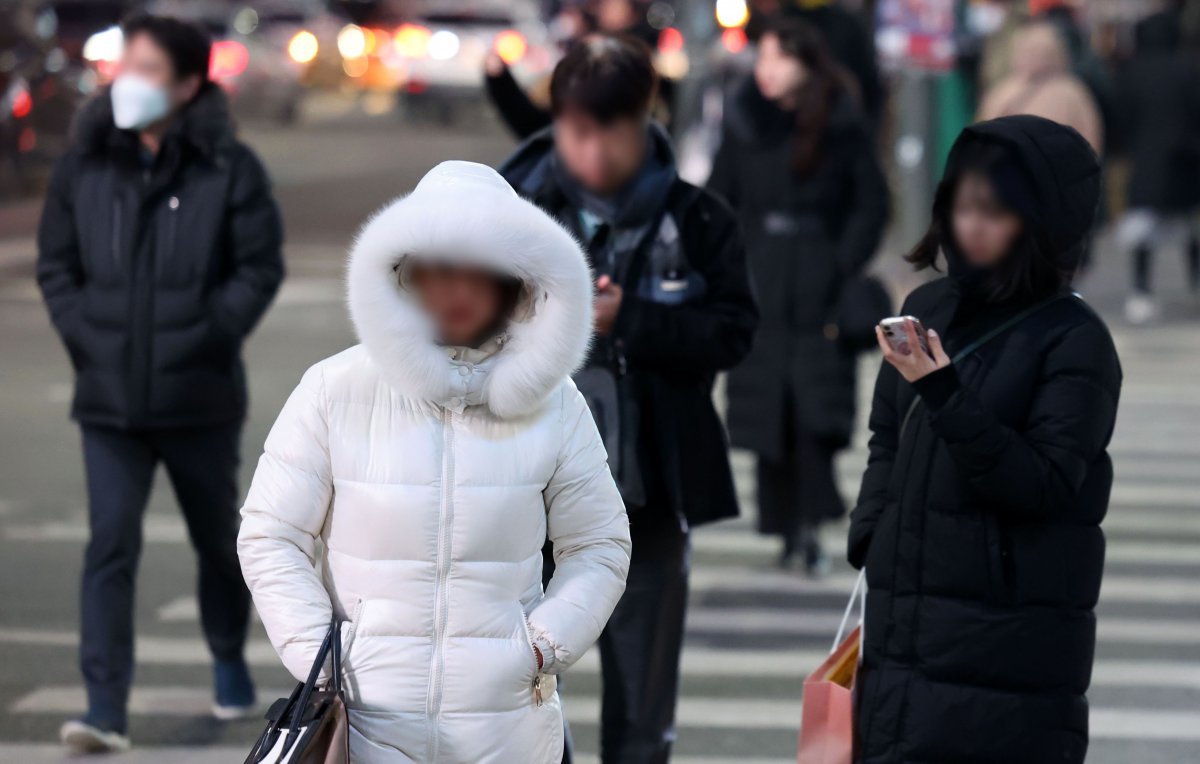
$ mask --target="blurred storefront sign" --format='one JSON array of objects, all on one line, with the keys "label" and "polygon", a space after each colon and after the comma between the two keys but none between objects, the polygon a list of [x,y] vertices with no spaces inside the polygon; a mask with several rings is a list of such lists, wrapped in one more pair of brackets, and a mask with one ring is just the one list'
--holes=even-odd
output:
[{"label": "blurred storefront sign", "polygon": [[955,58],[955,0],[880,0],[877,7],[876,45],[884,66],[899,67],[910,67],[944,72],[953,66]]}]

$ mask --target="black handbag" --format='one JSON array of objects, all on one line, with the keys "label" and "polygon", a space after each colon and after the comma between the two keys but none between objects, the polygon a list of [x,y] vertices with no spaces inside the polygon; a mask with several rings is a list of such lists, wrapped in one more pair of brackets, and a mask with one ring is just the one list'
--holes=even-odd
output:
[{"label": "black handbag", "polygon": [[880,280],[872,276],[860,275],[849,279],[841,289],[832,319],[825,329],[826,338],[837,340],[849,349],[860,352],[877,347],[875,328],[881,320],[893,314],[893,303],[890,295]]},{"label": "black handbag", "polygon": [[[276,700],[265,714],[268,724],[243,764],[349,764],[349,723],[341,682],[341,623],[335,616],[317,654],[306,681],[298,684],[289,697]],[[326,659],[331,657],[331,680],[326,688],[317,688],[317,681]]]}]

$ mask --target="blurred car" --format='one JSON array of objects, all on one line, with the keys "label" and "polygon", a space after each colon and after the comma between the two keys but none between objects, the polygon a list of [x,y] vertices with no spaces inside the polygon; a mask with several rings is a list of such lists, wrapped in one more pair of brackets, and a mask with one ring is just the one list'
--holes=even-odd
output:
[{"label": "blurred car", "polygon": [[[214,38],[209,76],[227,91],[237,113],[289,123],[296,118],[304,89],[304,77],[319,48],[316,35],[310,28],[324,22],[323,5],[317,0],[263,0],[253,3],[233,3],[216,0],[153,0],[144,7],[148,12],[192,20],[204,26]],[[123,42],[119,26],[115,24],[94,32],[82,45],[82,57],[97,73],[102,83],[111,79]]]},{"label": "blurred car", "polygon": [[0,2],[0,15],[6,22],[0,25],[0,193],[17,193],[31,190],[48,172],[52,162],[68,145],[72,115],[77,106],[95,84],[91,76],[72,59],[59,36],[60,28],[54,4],[26,1]]},{"label": "blurred car", "polygon": [[549,74],[557,58],[557,50],[540,15],[537,1],[527,0],[470,2],[466,0],[430,1],[418,7],[412,21],[399,26],[392,39],[393,54],[407,64],[406,77],[400,90],[400,99],[406,115],[415,116],[431,113],[444,122],[454,121],[462,111],[462,105],[476,106],[483,102],[484,61],[493,50],[508,64],[519,81],[528,84]]}]

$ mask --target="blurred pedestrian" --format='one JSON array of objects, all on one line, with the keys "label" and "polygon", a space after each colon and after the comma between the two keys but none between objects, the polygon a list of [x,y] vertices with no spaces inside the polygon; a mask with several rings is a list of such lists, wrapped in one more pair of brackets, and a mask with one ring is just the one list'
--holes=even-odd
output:
[{"label": "blurred pedestrian", "polygon": [[231,719],[254,710],[254,689],[243,655],[251,603],[236,558],[239,438],[248,403],[240,347],[271,302],[283,275],[280,219],[264,169],[252,152],[236,140],[224,93],[207,78],[211,41],[200,27],[169,18],[139,15],[124,24],[125,49],[115,81],[81,109],[74,144],[55,169],[38,232],[38,279],[53,323],[66,347],[77,377],[72,415],[80,423],[88,488],[90,533],[82,578],[81,665],[89,697],[86,715],[63,726],[63,743],[87,753],[128,748],[126,705],[133,673],[134,583],[142,539],[141,522],[157,464],[165,464],[199,559],[198,589],[202,627],[214,661],[215,715]]},{"label": "blurred pedestrian", "polygon": [[861,273],[879,246],[888,213],[887,187],[851,81],[831,58],[818,32],[803,21],[785,18],[769,25],[759,41],[754,76],[744,83],[726,111],[724,135],[708,185],[732,204],[740,218],[763,319],[751,355],[728,375],[729,423],[733,444],[756,452],[760,532],[783,537],[782,565],[801,557],[808,572],[819,575],[828,564],[817,533],[820,523],[846,513],[834,475],[834,455],[849,444],[856,403],[855,353],[828,329],[845,284]]},{"label": "blurred pedestrian", "polygon": [[[1133,289],[1126,303],[1126,318],[1135,324],[1155,320],[1161,311],[1153,295],[1151,272],[1155,251],[1171,238],[1184,239],[1188,285],[1193,292],[1200,290],[1200,60],[1183,48],[1178,16],[1166,12],[1146,17],[1135,29],[1136,47],[1134,56],[1120,77],[1119,88],[1124,135],[1132,166],[1127,191],[1128,213],[1120,225],[1119,238],[1132,255]],[[1173,238],[1171,232],[1184,234]]]},{"label": "blurred pedestrian", "polygon": [[1067,45],[1056,25],[1050,21],[1029,22],[1014,37],[1010,74],[985,93],[977,116],[982,121],[1018,114],[1029,114],[1043,117],[1074,128],[1100,153],[1103,149],[1103,124],[1099,110],[1087,86],[1073,74]]},{"label": "blurred pedestrian", "polygon": [[[244,509],[238,549],[260,616],[286,668],[303,682],[335,615],[342,620],[343,666],[347,676],[351,759],[358,764],[485,761],[559,764],[563,753],[563,722],[555,680],[594,643],[624,588],[630,548],[628,521],[587,404],[567,377],[588,352],[591,283],[584,255],[567,231],[518,195],[493,169],[470,162],[445,162],[429,172],[410,195],[387,206],[364,226],[352,250],[348,275],[350,312],[361,344],[316,364],[306,373],[269,434]],[[544,594],[541,585],[541,548],[549,533],[558,565]]]},{"label": "blurred pedestrian", "polygon": [[860,15],[844,8],[835,0],[782,0],[781,5],[787,15],[808,23],[819,31],[833,57],[853,78],[866,121],[873,131],[879,127],[885,109],[887,93],[879,68],[876,48],[871,30]]},{"label": "blurred pedestrian", "polygon": [[601,759],[608,764],[666,762],[672,745],[690,561],[690,531],[698,525],[738,514],[725,434],[711,400],[715,374],[736,364],[748,352],[757,318],[736,219],[721,200],[679,179],[670,142],[663,129],[648,120],[657,79],[647,46],[630,37],[593,36],[571,48],[555,70],[550,89],[554,126],[530,138],[500,170],[519,191],[557,218],[584,242],[595,276],[594,318],[596,338],[584,368],[575,377],[595,416],[630,518],[634,549],[628,587],[599,641],[603,680]]},{"label": "blurred pedestrian", "polygon": [[879,334],[885,358],[873,393],[868,464],[849,533],[848,561],[865,570],[868,583],[862,669],[856,683],[856,761],[1084,762],[1088,744],[1087,692],[1095,649],[1095,614],[1105,559],[1101,527],[1114,475],[1107,449],[1116,416],[1122,374],[1111,336],[1102,321],[1069,287],[1083,243],[1092,227],[1100,188],[1100,168],[1092,148],[1076,131],[1042,118],[1017,115],[969,126],[957,140],[936,194],[930,231],[907,258],[919,268],[934,266],[941,252],[949,275],[914,290],[900,311],[927,327],[929,349],[900,354]]}]

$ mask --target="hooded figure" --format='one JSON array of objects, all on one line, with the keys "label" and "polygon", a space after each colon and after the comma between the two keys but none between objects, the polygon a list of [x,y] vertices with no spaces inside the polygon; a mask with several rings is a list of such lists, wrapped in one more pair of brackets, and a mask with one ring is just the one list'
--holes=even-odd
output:
[{"label": "hooded figure", "polygon": [[[914,290],[901,310],[937,332],[949,357],[994,330],[1002,330],[972,353],[910,382],[892,365],[884,362],[877,380],[870,419],[869,460],[850,528],[848,560],[866,571],[868,587],[862,669],[857,684],[856,761],[883,764],[906,762],[1084,762],[1088,741],[1087,689],[1090,682],[1105,542],[1100,526],[1107,509],[1113,473],[1107,450],[1115,419],[1122,374],[1111,337],[1101,320],[1080,299],[1062,294],[1092,223],[1099,192],[1099,167],[1093,152],[1077,132],[1044,119],[1020,115],[967,127],[952,151],[933,214],[951,274]],[[1021,218],[1025,233],[1039,242],[1033,270],[1001,273],[968,266],[947,233],[956,180],[966,169],[985,172],[1001,204]],[[1036,274],[1067,274],[1047,281]],[[1023,253],[1008,252],[1006,264]]]},{"label": "hooded figure", "polygon": [[[239,544],[243,569],[266,630],[286,667],[297,679],[306,676],[333,614],[342,619],[344,678],[350,712],[352,760],[360,764],[407,762],[523,762],[555,764],[562,759],[563,723],[554,680],[596,640],[624,588],[630,550],[627,518],[588,408],[568,376],[584,360],[591,328],[591,281],[583,253],[570,235],[484,165],[448,161],[431,170],[412,193],[383,209],[360,231],[350,257],[348,286],[350,313],[361,343],[309,369],[269,435],[246,502]],[[477,347],[446,347],[435,342],[434,327],[406,283],[407,266],[416,261],[482,268],[521,283],[521,298],[501,334]],[[543,592],[541,550],[547,535],[553,544],[557,569]]]}]

